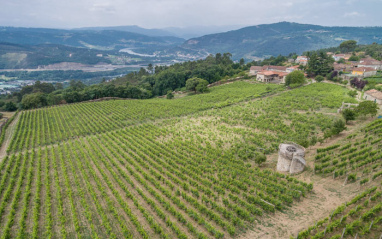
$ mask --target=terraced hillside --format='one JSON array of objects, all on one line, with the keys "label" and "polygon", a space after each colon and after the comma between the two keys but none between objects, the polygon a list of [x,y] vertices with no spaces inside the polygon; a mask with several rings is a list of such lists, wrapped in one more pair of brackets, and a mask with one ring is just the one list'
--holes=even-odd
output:
[{"label": "terraced hillside", "polygon": [[349,135],[343,142],[329,146],[329,147],[317,150],[318,153],[315,157],[315,171],[324,175],[331,175],[335,178],[341,179],[345,178],[346,182],[353,182],[359,180],[360,184],[364,184],[382,175],[382,164],[380,160],[382,157],[382,120],[375,120],[364,128],[359,132]]},{"label": "terraced hillside", "polygon": [[351,134],[344,139],[325,148],[318,149],[315,158],[315,173],[327,177],[332,177],[336,180],[344,180],[344,184],[352,184],[359,185],[361,192],[351,200],[344,203],[335,209],[326,217],[321,219],[314,224],[299,233],[297,237],[300,239],[305,238],[312,238],[316,239],[327,238],[380,238],[382,235],[382,219],[381,186],[382,166],[381,162],[382,156],[382,120],[377,119]]},{"label": "terraced hillside", "polygon": [[350,201],[345,203],[338,207],[329,215],[307,229],[299,233],[297,237],[300,238],[313,238],[317,239],[322,238],[329,238],[333,239],[346,238],[379,238],[382,234],[382,203],[381,201],[382,191],[375,186],[366,190],[355,197]]},{"label": "terraced hillside", "polygon": [[170,118],[193,113],[203,110],[222,107],[238,102],[251,99],[256,98],[282,90],[280,86],[274,85],[269,87],[263,84],[250,84],[242,82],[236,82],[235,84],[225,85],[214,88],[210,94],[198,95],[191,97],[184,97],[176,100],[158,99],[160,98],[145,100],[116,100],[93,103],[81,103],[49,108],[45,108],[22,112],[15,134],[15,139],[9,150],[14,151],[58,142],[62,140],[90,134],[99,133],[164,118]]},{"label": "terraced hillside", "polygon": [[333,113],[345,101],[353,102],[347,95],[347,89],[337,85],[318,83],[291,90],[284,90],[279,86],[237,82],[214,88],[209,94],[188,96],[172,100],[163,99],[143,100],[121,100],[76,104],[21,112],[7,154],[0,164],[0,234],[2,238],[221,238],[238,237],[262,221],[268,215],[274,215],[284,211],[301,201],[313,191],[315,185],[254,165],[253,154],[260,151],[267,153],[274,152],[278,144],[287,140],[299,140],[309,142],[312,137],[318,137],[340,116]]}]

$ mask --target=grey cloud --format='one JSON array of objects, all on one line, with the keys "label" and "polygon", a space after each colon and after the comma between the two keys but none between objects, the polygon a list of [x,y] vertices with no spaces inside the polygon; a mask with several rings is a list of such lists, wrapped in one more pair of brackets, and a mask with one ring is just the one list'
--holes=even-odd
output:
[{"label": "grey cloud", "polygon": [[0,25],[47,27],[72,27],[93,26],[136,25],[151,28],[157,28],[173,26],[177,27],[201,25],[254,25],[279,21],[290,21],[323,25],[380,25],[382,18],[377,9],[382,9],[382,0],[366,0],[362,1],[352,0],[339,0],[335,1],[327,0],[271,0],[265,1],[261,0],[196,0],[190,1],[168,0],[68,0],[36,0],[32,2],[28,0],[15,0],[9,1],[3,0],[0,10]]}]

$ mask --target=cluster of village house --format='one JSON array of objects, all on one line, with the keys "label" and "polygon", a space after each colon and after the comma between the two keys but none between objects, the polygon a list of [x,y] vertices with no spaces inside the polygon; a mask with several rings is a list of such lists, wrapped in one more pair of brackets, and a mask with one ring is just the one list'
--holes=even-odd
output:
[{"label": "cluster of village house", "polygon": [[[333,57],[335,61],[334,66],[334,70],[340,72],[344,72],[341,76],[344,79],[349,80],[356,77],[360,79],[371,76],[376,75],[377,71],[382,69],[382,61],[379,61],[372,58],[364,58],[357,62],[349,61],[348,60],[351,56],[351,54],[336,54],[328,53]],[[295,70],[299,70],[299,65],[307,65],[309,59],[305,56],[298,56],[294,62],[298,64],[298,65],[288,67],[284,66],[275,66],[271,65],[259,66],[251,66],[249,75],[256,75],[257,80],[262,82],[281,83],[285,83],[285,79],[288,74]],[[367,100],[371,100],[377,102],[378,104],[382,104],[382,92],[375,90],[369,90],[364,93],[364,98]],[[344,59],[346,63],[338,63],[339,59]]]}]

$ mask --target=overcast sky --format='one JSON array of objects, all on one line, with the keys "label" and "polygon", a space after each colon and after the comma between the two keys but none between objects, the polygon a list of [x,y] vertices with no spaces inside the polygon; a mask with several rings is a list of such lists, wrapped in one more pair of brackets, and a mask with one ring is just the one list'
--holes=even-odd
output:
[{"label": "overcast sky", "polygon": [[5,26],[68,28],[96,26],[110,26],[137,25],[147,28],[182,27],[199,25],[200,26],[219,25],[238,25],[247,26],[284,21],[332,26],[382,26],[382,0],[269,0],[155,0],[0,0],[0,25]]}]

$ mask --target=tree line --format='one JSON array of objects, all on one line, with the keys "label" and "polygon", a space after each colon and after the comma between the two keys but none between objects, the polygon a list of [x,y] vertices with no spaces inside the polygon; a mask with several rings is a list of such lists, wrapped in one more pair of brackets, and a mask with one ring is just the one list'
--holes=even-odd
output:
[{"label": "tree line", "polygon": [[61,104],[79,102],[97,99],[105,97],[114,97],[138,99],[145,99],[166,94],[175,90],[186,90],[186,84],[187,80],[194,81],[193,79],[197,79],[198,84],[192,83],[196,87],[201,81],[199,88],[187,87],[187,90],[191,90],[197,92],[205,92],[206,85],[220,80],[226,77],[231,77],[241,72],[248,70],[251,65],[245,64],[243,60],[237,63],[233,62],[231,53],[218,53],[215,55],[209,55],[207,58],[195,61],[190,61],[167,66],[154,66],[151,64],[146,68],[142,68],[138,71],[132,72],[116,80],[119,84],[114,84],[114,81],[87,86],[81,80],[72,80],[67,88],[64,89],[62,83],[43,83],[37,80],[34,85],[24,86],[20,92],[16,92],[9,96],[12,100],[6,99],[0,100],[0,107],[4,105],[5,110],[29,109]]}]

